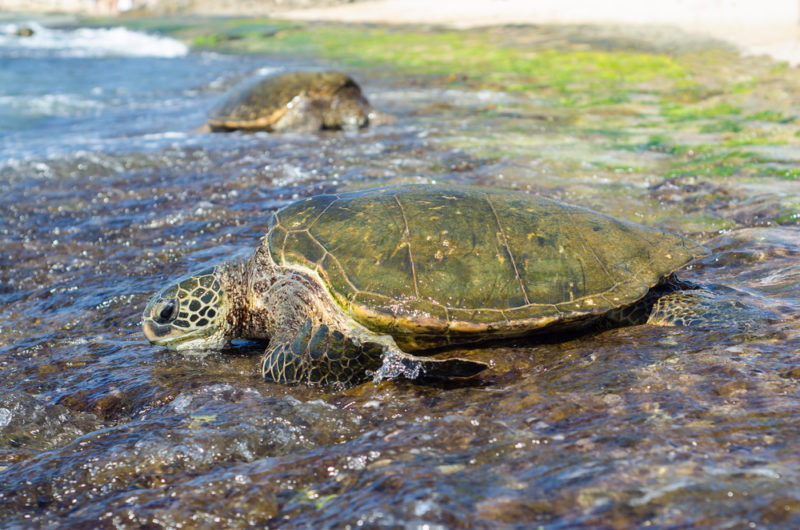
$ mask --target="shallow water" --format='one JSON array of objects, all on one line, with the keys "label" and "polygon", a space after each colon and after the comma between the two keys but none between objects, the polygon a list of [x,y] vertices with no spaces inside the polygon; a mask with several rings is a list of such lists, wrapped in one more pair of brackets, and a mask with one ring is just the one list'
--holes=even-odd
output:
[{"label": "shallow water", "polygon": [[[249,74],[286,65],[266,58],[198,54],[132,57],[116,50],[94,56],[47,53],[0,41],[0,76],[15,71],[36,82],[0,84],[0,378],[0,520],[6,526],[205,527],[291,524],[306,527],[419,527],[638,526],[796,527],[800,522],[800,420],[800,322],[800,228],[767,222],[759,212],[775,212],[797,202],[797,181],[766,178],[725,179],[701,175],[664,179],[659,153],[618,149],[584,134],[545,103],[517,95],[440,86],[434,81],[354,71],[375,106],[398,116],[397,122],[359,132],[279,136],[193,133],[223,90]],[[264,231],[268,213],[296,198],[322,192],[410,182],[457,182],[537,191],[612,214],[686,232],[714,250],[681,276],[714,287],[723,297],[772,314],[751,328],[688,329],[647,326],[624,328],[554,344],[516,343],[458,352],[491,363],[493,368],[467,385],[442,387],[388,381],[339,391],[267,383],[258,376],[258,344],[201,357],[170,352],[148,345],[139,328],[146,299],[167,280],[204,266],[248,254]],[[779,145],[788,165],[798,144]]]}]

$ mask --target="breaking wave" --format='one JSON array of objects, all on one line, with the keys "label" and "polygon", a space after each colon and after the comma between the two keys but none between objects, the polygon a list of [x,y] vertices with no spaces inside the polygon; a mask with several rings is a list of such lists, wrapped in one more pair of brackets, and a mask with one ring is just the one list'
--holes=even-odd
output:
[{"label": "breaking wave", "polygon": [[[175,39],[133,31],[121,27],[103,28],[90,28],[58,29],[45,27],[35,22],[0,25],[0,56],[14,57],[37,56],[44,54],[51,56],[68,57],[177,57],[188,54],[189,48]],[[21,37],[16,34],[21,28],[30,28],[34,33],[28,37]]]}]

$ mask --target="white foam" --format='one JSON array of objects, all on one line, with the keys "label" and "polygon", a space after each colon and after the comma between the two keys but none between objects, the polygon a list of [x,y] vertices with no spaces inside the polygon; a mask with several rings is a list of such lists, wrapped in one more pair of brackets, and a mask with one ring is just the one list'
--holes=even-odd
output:
[{"label": "white foam", "polygon": [[101,102],[75,94],[43,94],[39,95],[0,96],[0,108],[7,107],[14,109],[19,113],[29,116],[69,116],[102,108]]},{"label": "white foam", "polygon": [[[105,28],[80,28],[69,30],[53,29],[42,26],[35,22],[0,25],[0,46],[5,54],[19,55],[23,56],[42,52],[63,57],[118,57],[123,56],[146,57],[178,57],[188,54],[188,47],[175,39],[133,31],[121,27]],[[18,37],[14,33],[23,26],[33,29],[33,35],[29,37]]]}]

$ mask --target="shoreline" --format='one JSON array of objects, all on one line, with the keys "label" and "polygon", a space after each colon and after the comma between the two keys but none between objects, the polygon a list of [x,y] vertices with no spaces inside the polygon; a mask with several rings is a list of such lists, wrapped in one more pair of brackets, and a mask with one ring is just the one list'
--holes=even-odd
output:
[{"label": "shoreline", "polygon": [[[757,6],[731,0],[687,0],[659,6],[648,6],[632,0],[625,0],[610,7],[583,0],[532,3],[526,0],[443,0],[433,3],[422,0],[380,0],[350,1],[344,4],[339,0],[277,0],[257,3],[226,0],[197,0],[194,4],[173,5],[164,1],[157,10],[153,7],[115,14],[110,11],[106,2],[92,4],[93,10],[87,10],[87,3],[80,0],[58,3],[60,13],[47,13],[44,2],[19,5],[33,17],[43,16],[108,17],[122,21],[140,18],[177,15],[245,18],[266,17],[283,21],[342,23],[364,23],[386,25],[431,25],[460,30],[473,28],[509,25],[583,25],[601,27],[621,26],[637,32],[677,30],[681,33],[724,41],[744,55],[766,55],[794,66],[800,64],[800,5],[784,0],[765,0]],[[7,0],[1,3],[0,19],[10,16],[20,19],[27,15],[13,13],[14,1]]]},{"label": "shoreline", "polygon": [[434,3],[424,0],[369,0],[363,3],[289,10],[280,13],[280,17],[289,20],[390,24],[432,24],[458,29],[465,29],[486,26],[519,25],[566,25],[625,26],[643,31],[673,28],[682,32],[721,40],[732,45],[745,55],[765,55],[795,65],[800,64],[800,4],[780,0],[765,0],[759,4],[729,1],[690,0],[655,6],[633,0],[622,0],[610,6],[588,0],[562,0],[558,2],[530,2],[526,0],[465,1],[443,0]]}]

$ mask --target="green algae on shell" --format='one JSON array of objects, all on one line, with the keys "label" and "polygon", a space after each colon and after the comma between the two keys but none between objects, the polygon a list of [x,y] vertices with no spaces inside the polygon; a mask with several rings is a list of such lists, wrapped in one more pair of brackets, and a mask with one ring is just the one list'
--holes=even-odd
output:
[{"label": "green algae on shell", "polygon": [[359,128],[368,126],[371,110],[369,103],[363,95],[359,86],[351,77],[338,72],[319,72],[305,71],[275,73],[250,79],[231,90],[219,105],[212,109],[208,118],[208,124],[213,131],[250,130],[281,131],[310,131],[322,129]]}]

